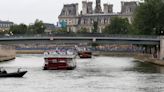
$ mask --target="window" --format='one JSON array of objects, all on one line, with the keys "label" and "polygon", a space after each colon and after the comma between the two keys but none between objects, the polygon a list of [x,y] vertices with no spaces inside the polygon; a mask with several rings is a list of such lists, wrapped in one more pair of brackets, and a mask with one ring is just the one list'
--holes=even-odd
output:
[{"label": "window", "polygon": [[57,61],[58,60],[54,59],[53,58],[52,63],[57,63]]},{"label": "window", "polygon": [[58,62],[63,63],[67,62],[63,60],[60,60]]}]

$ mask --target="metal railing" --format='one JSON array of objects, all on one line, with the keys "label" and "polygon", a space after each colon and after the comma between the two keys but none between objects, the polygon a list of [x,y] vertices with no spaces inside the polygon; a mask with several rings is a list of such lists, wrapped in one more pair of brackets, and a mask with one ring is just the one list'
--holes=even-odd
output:
[{"label": "metal railing", "polygon": [[93,33],[78,34],[74,33],[66,33],[68,34],[64,33],[66,34],[62,33],[64,34],[50,34],[52,35],[44,34],[30,35],[16,35],[8,36],[0,35],[0,38],[25,38],[29,37],[30,39],[30,37],[34,38],[47,37],[105,37],[120,38],[146,38],[157,39],[161,38],[159,36],[145,35],[127,35],[113,34],[107,34]]}]

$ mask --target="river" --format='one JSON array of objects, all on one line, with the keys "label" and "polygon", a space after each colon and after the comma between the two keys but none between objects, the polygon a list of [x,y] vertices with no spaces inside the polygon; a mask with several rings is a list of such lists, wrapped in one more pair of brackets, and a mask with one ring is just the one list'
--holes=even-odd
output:
[{"label": "river", "polygon": [[103,57],[95,57],[91,59],[77,59],[77,68],[74,70],[69,71],[59,70],[54,70],[46,71],[42,70],[42,67],[44,63],[43,56],[44,55],[17,55],[16,60],[0,63],[0,67],[3,67],[9,72],[17,71],[17,68],[21,67],[23,71],[24,70],[28,70],[28,73],[22,78],[0,78],[0,92],[164,92],[164,67],[161,67],[149,64],[139,62],[135,62],[134,63],[133,58]]}]

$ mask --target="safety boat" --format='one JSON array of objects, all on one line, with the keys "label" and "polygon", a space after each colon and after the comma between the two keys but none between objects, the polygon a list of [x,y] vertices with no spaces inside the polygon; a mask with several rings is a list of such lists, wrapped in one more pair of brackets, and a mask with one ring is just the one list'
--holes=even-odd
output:
[{"label": "safety boat", "polygon": [[28,72],[26,71],[20,71],[20,69],[17,70],[19,71],[9,73],[5,70],[1,71],[0,69],[0,78],[14,77],[22,77]]}]

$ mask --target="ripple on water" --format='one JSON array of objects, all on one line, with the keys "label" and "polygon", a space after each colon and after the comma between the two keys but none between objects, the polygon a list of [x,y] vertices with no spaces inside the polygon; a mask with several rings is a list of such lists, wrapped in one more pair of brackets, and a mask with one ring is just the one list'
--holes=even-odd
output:
[{"label": "ripple on water", "polygon": [[92,59],[77,59],[77,67],[75,70],[69,71],[63,71],[59,70],[55,71],[43,71],[42,68],[44,62],[43,57],[42,55],[18,55],[16,59],[12,61],[4,63],[0,63],[0,68],[1,66],[5,67],[8,71],[16,71],[18,67],[22,67],[23,69],[28,70],[28,73],[22,78],[1,78],[0,81],[0,92],[163,92],[164,90],[164,75],[161,73],[163,68],[159,67],[155,67],[151,65],[147,66],[142,63],[134,62],[132,62],[133,58],[127,58],[105,57],[95,57]]}]

